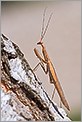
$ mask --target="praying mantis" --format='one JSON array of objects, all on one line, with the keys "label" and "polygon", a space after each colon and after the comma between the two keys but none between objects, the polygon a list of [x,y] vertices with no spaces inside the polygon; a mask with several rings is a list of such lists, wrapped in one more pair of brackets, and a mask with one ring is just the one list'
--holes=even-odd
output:
[{"label": "praying mantis", "polygon": [[[45,73],[45,74],[49,74],[50,83],[54,84],[54,86],[55,88],[53,89],[56,89],[60,97],[60,99],[64,106],[70,111],[70,108],[66,99],[64,95],[64,93],[59,81],[54,67],[49,57],[45,47],[43,43],[43,39],[46,32],[48,28],[51,18],[53,13],[50,14],[47,24],[44,30],[44,21],[46,8],[44,11],[43,18],[42,29],[40,41],[36,44],[39,45],[40,45],[42,50],[43,58],[35,47],[34,50],[35,54],[40,61],[36,67],[35,66],[34,71],[38,66],[40,64],[42,68]],[[46,69],[45,70],[44,63],[46,65]],[[53,92],[53,97],[55,93],[56,92]]]}]

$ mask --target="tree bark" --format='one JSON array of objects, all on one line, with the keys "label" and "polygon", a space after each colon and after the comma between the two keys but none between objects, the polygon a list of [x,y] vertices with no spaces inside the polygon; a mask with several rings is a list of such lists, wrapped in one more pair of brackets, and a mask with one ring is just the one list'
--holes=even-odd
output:
[{"label": "tree bark", "polygon": [[[55,103],[53,103],[44,89],[42,85],[41,81],[39,81],[37,77],[24,57],[24,54],[20,51],[19,47],[8,38],[4,35],[2,33],[1,38],[1,88],[2,86],[1,95],[1,120],[4,121],[10,121],[8,120],[15,121],[25,121],[34,120],[34,121],[38,120],[47,121],[65,120],[71,120],[65,115],[67,115],[63,109],[58,107],[57,106]],[[64,115],[62,111],[62,109],[64,111]]]}]

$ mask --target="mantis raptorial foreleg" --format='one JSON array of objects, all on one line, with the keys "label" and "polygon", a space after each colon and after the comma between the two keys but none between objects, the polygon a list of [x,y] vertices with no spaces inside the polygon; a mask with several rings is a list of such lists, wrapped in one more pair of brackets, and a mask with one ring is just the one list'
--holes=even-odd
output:
[{"label": "mantis raptorial foreleg", "polygon": [[[39,51],[35,48],[34,51],[36,55],[39,59],[40,61],[36,66],[34,69],[34,70],[40,65],[45,73],[46,75],[48,73],[48,69],[47,64],[44,58],[40,55]],[[45,69],[44,62],[46,64],[46,68]]]},{"label": "mantis raptorial foreleg", "polygon": [[34,51],[36,55],[39,59],[40,61],[45,63],[46,64],[47,63],[44,58],[40,55],[39,51],[35,48],[34,47]]},{"label": "mantis raptorial foreleg", "polygon": [[43,63],[41,61],[41,64],[40,64],[42,68],[46,75],[48,73],[48,69],[46,64],[46,69]]}]

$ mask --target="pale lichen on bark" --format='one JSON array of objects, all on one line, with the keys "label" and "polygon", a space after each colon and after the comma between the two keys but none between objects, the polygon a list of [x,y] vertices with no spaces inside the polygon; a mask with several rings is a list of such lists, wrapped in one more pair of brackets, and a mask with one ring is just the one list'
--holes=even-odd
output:
[{"label": "pale lichen on bark", "polygon": [[[2,70],[1,77],[1,84],[2,88],[1,95],[1,120],[4,121],[10,121],[8,120],[15,121],[23,121],[32,120],[37,121],[35,120],[54,121],[70,121],[70,120],[67,116],[66,112],[61,108],[58,107],[49,97],[42,85],[42,82],[40,81],[39,80],[29,65],[24,57],[24,54],[20,51],[19,47],[8,38],[4,35],[2,33],[1,38],[1,72]],[[6,90],[6,92],[4,91]],[[4,89],[5,87],[5,90]]]}]

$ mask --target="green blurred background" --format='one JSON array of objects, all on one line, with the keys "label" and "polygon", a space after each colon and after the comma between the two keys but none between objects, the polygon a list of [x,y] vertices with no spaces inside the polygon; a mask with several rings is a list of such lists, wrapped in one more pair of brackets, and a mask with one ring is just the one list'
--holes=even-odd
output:
[{"label": "green blurred background", "polygon": [[[80,70],[81,64],[81,14],[81,1],[77,0],[79,1],[64,1],[44,2],[26,2],[22,1],[18,2],[12,2],[7,1],[5,2],[1,2],[1,32],[5,34],[17,44],[18,44],[21,49],[25,55],[26,58],[30,64],[31,67],[34,68],[38,61],[34,54],[33,50],[36,46],[36,42],[39,40],[41,32],[42,18],[43,12],[45,7],[47,7],[46,17],[45,19],[45,23],[46,25],[49,16],[52,11],[53,11],[53,16],[50,23],[48,30],[45,36],[44,41],[45,44],[50,57],[56,69],[57,74],[62,86],[63,87],[66,98],[69,102],[70,107],[71,109],[71,113],[66,110],[67,112],[69,117],[74,121],[80,121],[81,119],[81,68]],[[43,85],[50,97],[54,88],[55,87],[51,84],[50,84],[48,76],[45,75],[41,69],[40,67],[36,73],[41,80],[43,81]],[[58,105],[59,103],[59,97],[57,93],[56,92],[54,99],[54,100]]]}]

